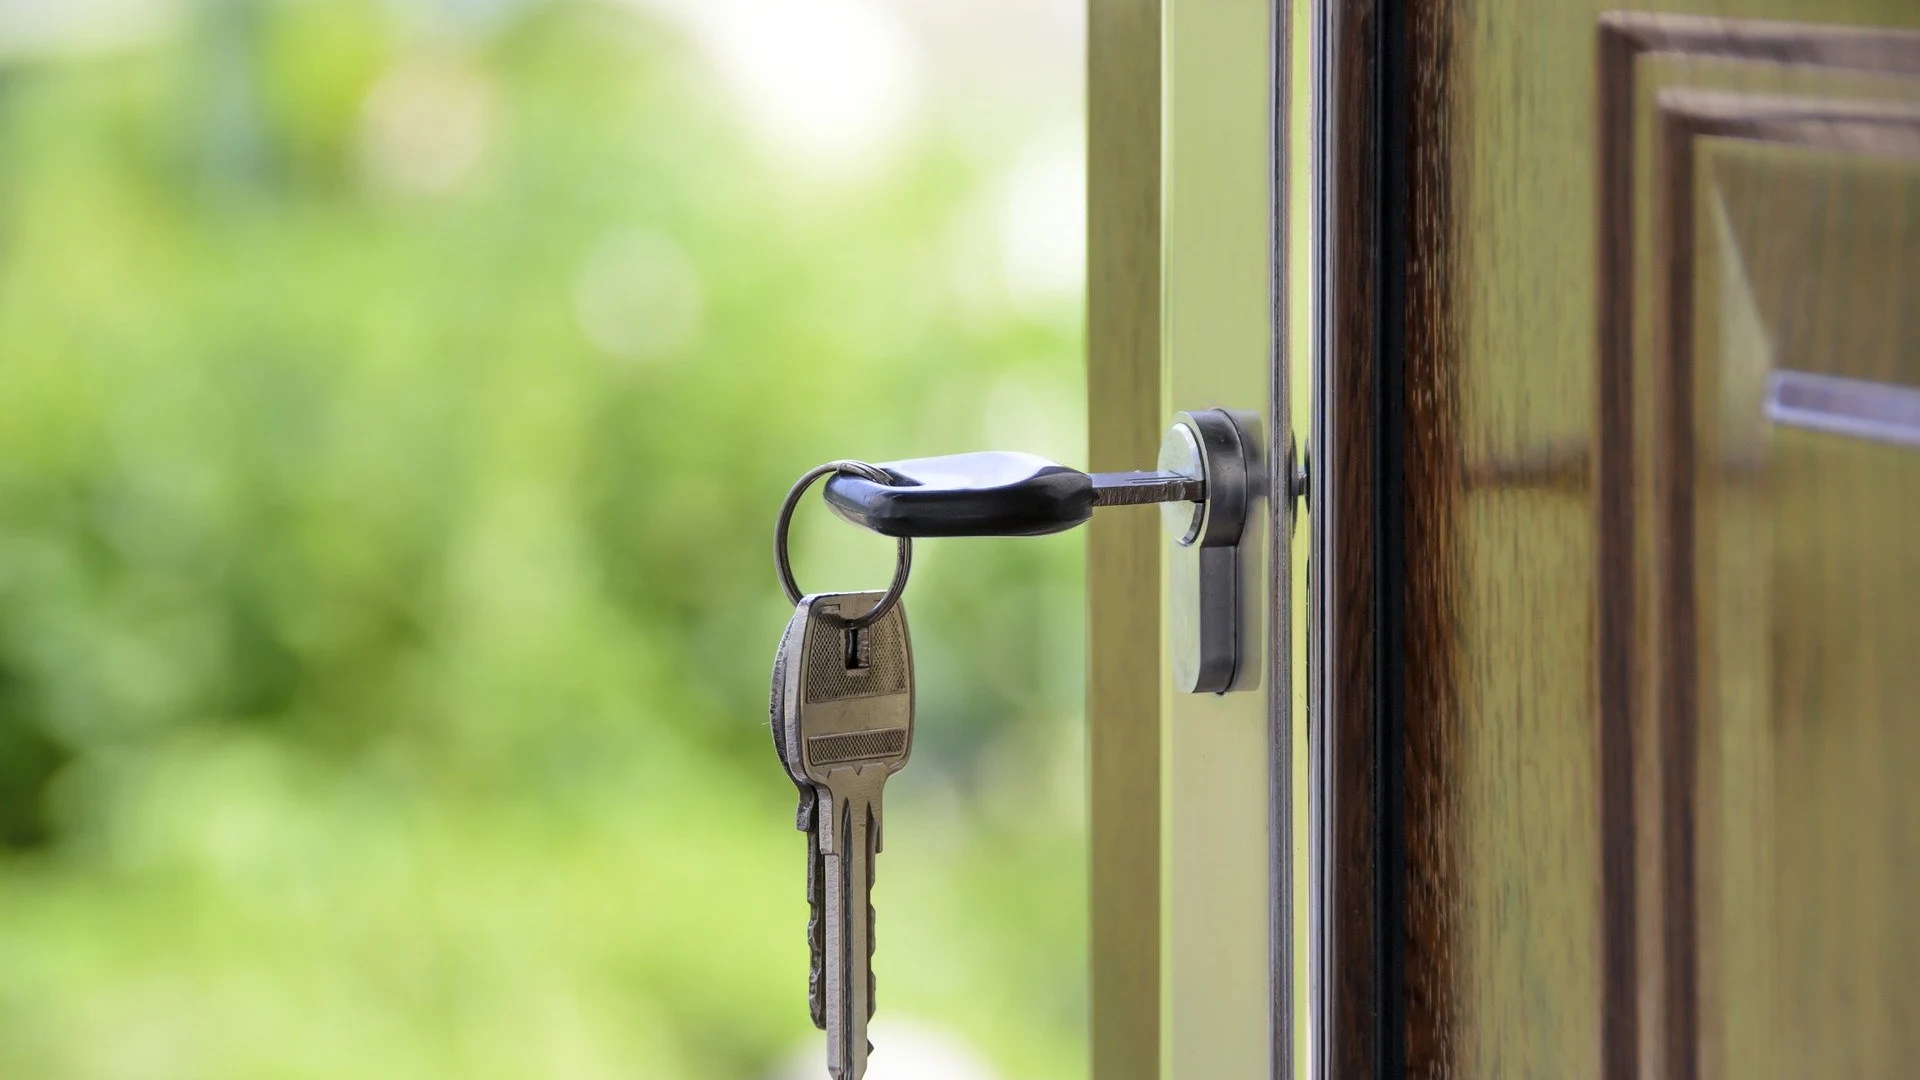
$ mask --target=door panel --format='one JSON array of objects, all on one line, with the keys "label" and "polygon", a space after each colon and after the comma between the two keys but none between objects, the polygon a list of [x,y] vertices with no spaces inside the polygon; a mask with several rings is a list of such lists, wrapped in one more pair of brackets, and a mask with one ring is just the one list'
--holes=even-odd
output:
[{"label": "door panel", "polygon": [[1314,667],[1317,873],[1324,959],[1316,968],[1320,1076],[1892,1076],[1920,1051],[1920,937],[1904,914],[1920,906],[1920,800],[1907,782],[1920,751],[1920,456],[1911,389],[1920,387],[1920,8],[1905,1],[1671,3],[1655,14],[1509,0],[1419,5],[1367,1],[1325,5],[1323,330],[1315,452],[1317,657]]},{"label": "door panel", "polygon": [[[1692,459],[1691,491],[1668,526],[1678,552],[1691,511],[1694,559],[1665,559],[1669,603],[1694,606],[1667,619],[1698,627],[1694,645],[1670,663],[1675,686],[1660,719],[1676,790],[1692,799],[1666,799],[1667,831],[1691,835],[1698,1055],[1705,1076],[1899,1076],[1920,1053],[1920,1033],[1910,1021],[1920,996],[1920,936],[1909,913],[1920,908],[1920,803],[1907,779],[1920,764],[1920,729],[1912,721],[1920,691],[1920,614],[1914,605],[1920,580],[1920,427],[1913,423],[1920,394],[1920,111],[1874,104],[1819,102],[1823,122],[1770,133],[1753,126],[1765,102],[1672,103],[1674,122],[1697,128],[1739,108],[1747,139],[1708,138],[1694,147],[1691,191],[1667,188],[1697,211],[1672,217],[1698,257],[1676,259],[1671,273],[1694,279],[1692,341],[1674,341],[1665,362],[1694,388],[1694,414],[1674,417],[1675,464]],[[1690,898],[1670,880],[1666,907],[1681,912]]]}]

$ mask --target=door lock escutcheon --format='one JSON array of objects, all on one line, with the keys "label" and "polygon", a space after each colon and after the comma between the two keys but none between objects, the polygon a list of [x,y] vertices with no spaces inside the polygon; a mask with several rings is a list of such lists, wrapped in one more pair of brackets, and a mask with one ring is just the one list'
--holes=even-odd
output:
[{"label": "door lock escutcheon", "polygon": [[1252,441],[1240,422],[1224,409],[1179,414],[1163,439],[1158,465],[1162,472],[1196,477],[1204,483],[1202,501],[1163,504],[1161,512],[1173,545],[1168,560],[1168,643],[1175,688],[1188,693],[1224,693],[1232,686],[1241,661],[1240,633],[1242,617],[1240,545],[1248,517]]},{"label": "door lock escutcheon", "polygon": [[894,481],[888,485],[852,473],[831,476],[824,487],[825,502],[842,519],[889,537],[1040,536],[1081,525],[1103,506],[1160,504],[1172,544],[1168,567],[1170,646],[1175,686],[1189,693],[1224,693],[1239,671],[1243,604],[1239,547],[1262,474],[1257,443],[1246,424],[1224,409],[1178,413],[1164,440],[1155,471],[1085,473],[1027,453],[993,451],[876,463]]}]

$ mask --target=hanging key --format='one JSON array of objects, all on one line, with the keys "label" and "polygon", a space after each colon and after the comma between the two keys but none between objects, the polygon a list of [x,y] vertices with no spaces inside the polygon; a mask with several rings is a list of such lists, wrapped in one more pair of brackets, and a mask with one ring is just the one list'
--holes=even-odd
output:
[{"label": "hanging key", "polygon": [[792,572],[786,541],[792,516],[807,487],[823,476],[849,474],[884,482],[889,477],[875,465],[837,460],[808,471],[790,490],[775,522],[775,566],[794,611],[776,654],[770,715],[775,749],[801,797],[795,822],[809,831],[809,1006],[815,1023],[827,1031],[829,1073],[837,1080],[859,1080],[872,1048],[865,1038],[874,1003],[872,882],[874,859],[882,846],[881,797],[885,779],[905,766],[912,746],[913,668],[905,615],[900,603],[911,568],[911,539],[901,537],[894,580],[885,592],[802,594]]},{"label": "hanging key", "polygon": [[871,961],[875,944],[871,900],[874,858],[883,847],[882,796],[885,780],[906,765],[912,747],[913,667],[905,614],[897,602],[869,626],[847,625],[872,611],[883,593],[819,594],[802,598],[777,662],[776,739],[791,775],[805,780],[817,792],[812,819],[822,866],[823,889],[818,914],[825,927],[820,939],[824,957],[819,993],[827,1036],[829,1073],[837,1080],[858,1080],[864,1073],[870,1048],[866,1035],[875,1000]]}]

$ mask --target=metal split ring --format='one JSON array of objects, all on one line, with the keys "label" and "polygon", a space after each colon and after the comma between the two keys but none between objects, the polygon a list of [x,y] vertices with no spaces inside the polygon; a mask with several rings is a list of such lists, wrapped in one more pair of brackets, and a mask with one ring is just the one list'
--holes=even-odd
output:
[{"label": "metal split ring", "polygon": [[[774,553],[777,572],[789,601],[797,605],[803,596],[794,576],[788,552],[788,534],[791,520],[800,500],[810,486],[823,476],[839,473],[857,476],[875,483],[890,486],[895,482],[892,476],[876,466],[861,461],[835,460],[818,466],[803,474],[789,491],[778,515],[774,537]],[[892,582],[877,604],[864,615],[844,620],[847,626],[856,629],[870,625],[886,614],[901,599],[909,578],[912,551],[911,538],[899,537],[896,569]]]}]

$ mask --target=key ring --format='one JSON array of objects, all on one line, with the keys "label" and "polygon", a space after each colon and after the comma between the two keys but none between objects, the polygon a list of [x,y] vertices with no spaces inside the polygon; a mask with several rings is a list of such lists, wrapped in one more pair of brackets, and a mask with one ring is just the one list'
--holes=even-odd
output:
[{"label": "key ring", "polygon": [[[895,479],[883,470],[868,463],[850,460],[836,460],[817,466],[801,476],[788,493],[777,518],[774,541],[775,562],[780,581],[790,602],[798,605],[803,595],[794,577],[787,548],[790,522],[800,500],[808,488],[821,477],[837,473],[852,475],[883,485],[892,485]],[[909,577],[912,551],[911,538],[899,537],[896,569],[892,582],[878,603],[864,615],[842,620],[847,627],[856,629],[868,626],[883,616],[901,599]]]}]

